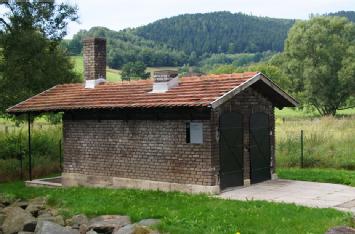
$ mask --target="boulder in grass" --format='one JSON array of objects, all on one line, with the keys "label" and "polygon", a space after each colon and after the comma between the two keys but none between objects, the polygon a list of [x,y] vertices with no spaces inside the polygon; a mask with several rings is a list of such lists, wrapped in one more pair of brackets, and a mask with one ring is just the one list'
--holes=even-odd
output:
[{"label": "boulder in grass", "polygon": [[65,225],[63,217],[59,215],[57,216],[52,216],[51,214],[47,213],[37,217],[37,220],[40,221],[47,221],[55,223],[63,226]]},{"label": "boulder in grass", "polygon": [[3,232],[6,234],[11,233],[16,233],[23,230],[24,225],[36,221],[34,217],[28,212],[19,207],[8,207],[3,210],[3,211],[6,217],[2,225]]},{"label": "boulder in grass", "polygon": [[28,201],[29,205],[35,205],[43,209],[44,209],[47,204],[47,198],[45,197],[37,197]]},{"label": "boulder in grass", "polygon": [[5,207],[16,201],[16,199],[14,197],[5,195],[6,194],[0,194],[0,203],[1,207]]},{"label": "boulder in grass", "polygon": [[131,224],[130,218],[128,216],[112,215],[102,215],[104,216],[99,216],[90,220],[88,230],[93,230],[100,233],[112,233],[113,231],[129,224]]},{"label": "boulder in grass", "polygon": [[[95,231],[91,230],[85,233],[86,234],[99,234]],[[80,234],[81,234],[81,233],[80,232]]]},{"label": "boulder in grass", "polygon": [[26,207],[26,211],[27,211],[33,215],[34,217],[38,217],[40,209],[38,206],[31,204]]},{"label": "boulder in grass", "polygon": [[86,215],[82,214],[78,214],[80,215],[76,215],[71,218],[67,220],[66,219],[66,224],[76,229],[79,229],[81,225],[86,224],[84,225],[88,225],[89,223],[89,221]]},{"label": "boulder in grass", "polygon": [[4,213],[0,212],[0,228],[1,226],[4,222],[6,217]]},{"label": "boulder in grass", "polygon": [[37,221],[30,221],[32,222],[25,223],[23,227],[23,231],[28,232],[34,232],[37,224]]},{"label": "boulder in grass", "polygon": [[140,221],[139,220],[138,224],[144,226],[150,227],[160,224],[161,221],[158,219],[144,219]]},{"label": "boulder in grass", "polygon": [[69,227],[64,227],[55,223],[47,221],[39,221],[36,227],[34,234],[79,234],[79,231],[74,229],[72,229]]},{"label": "boulder in grass", "polygon": [[159,232],[152,230],[149,227],[140,225],[138,224],[130,224],[121,228],[114,230],[113,234],[159,234]]},{"label": "boulder in grass", "polygon": [[38,198],[31,199],[28,203],[28,205],[25,210],[29,212],[35,217],[39,216],[42,211],[44,210],[47,203],[47,199],[42,197],[38,197]]},{"label": "boulder in grass", "polygon": [[26,209],[28,205],[28,202],[24,201],[16,200],[18,201],[16,201],[9,206],[15,206],[19,207],[23,209]]},{"label": "boulder in grass", "polygon": [[334,227],[328,230],[325,234],[355,234],[355,229],[350,227],[342,226],[338,226],[340,227]]},{"label": "boulder in grass", "polygon": [[[79,228],[79,233],[82,234],[87,234],[89,230],[88,229],[88,224],[81,224]],[[95,231],[91,230],[90,231],[97,233]]]}]

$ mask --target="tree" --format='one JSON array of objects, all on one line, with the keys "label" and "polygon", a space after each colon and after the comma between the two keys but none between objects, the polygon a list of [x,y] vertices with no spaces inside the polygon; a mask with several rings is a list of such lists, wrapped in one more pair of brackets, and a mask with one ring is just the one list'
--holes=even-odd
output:
[{"label": "tree", "polygon": [[0,46],[2,49],[2,64],[1,68],[2,74],[0,80],[0,114],[7,108],[57,84],[73,82],[79,81],[79,77],[73,70],[73,65],[60,46],[60,41],[66,34],[66,26],[69,21],[77,19],[77,8],[62,3],[58,5],[50,1],[46,2],[38,0],[32,1],[10,1],[0,4],[8,10],[0,19],[1,30],[0,39]]},{"label": "tree", "polygon": [[285,43],[284,62],[285,60],[284,69],[290,78],[294,93],[303,100],[306,104],[311,106],[318,110],[321,115],[335,115],[337,109],[344,105],[349,97],[354,94],[355,84],[355,25],[345,18],[337,17],[316,17],[306,21],[298,21],[291,29]]},{"label": "tree", "polygon": [[279,67],[268,63],[256,63],[258,64],[253,64],[246,66],[239,67],[232,65],[221,65],[210,71],[209,73],[214,74],[227,74],[245,72],[253,71],[256,72],[261,72],[271,79],[284,90],[288,90],[289,85],[289,79],[285,78],[285,75]]},{"label": "tree", "polygon": [[121,75],[123,80],[140,79],[146,79],[150,77],[150,73],[149,72],[145,72],[146,68],[145,64],[144,63],[140,61],[135,61],[137,62],[130,62],[124,65],[123,64]]}]

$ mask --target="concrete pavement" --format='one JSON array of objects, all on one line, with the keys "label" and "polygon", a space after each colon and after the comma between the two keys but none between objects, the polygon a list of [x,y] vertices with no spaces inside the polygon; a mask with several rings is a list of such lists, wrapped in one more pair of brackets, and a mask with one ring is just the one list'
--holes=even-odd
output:
[{"label": "concrete pavement", "polygon": [[238,187],[221,193],[218,197],[225,199],[240,200],[262,200],[276,202],[294,203],[295,204],[311,207],[326,208],[333,208],[344,211],[355,213],[355,188],[348,186],[335,184],[300,181],[277,179],[260,183],[247,187]]}]

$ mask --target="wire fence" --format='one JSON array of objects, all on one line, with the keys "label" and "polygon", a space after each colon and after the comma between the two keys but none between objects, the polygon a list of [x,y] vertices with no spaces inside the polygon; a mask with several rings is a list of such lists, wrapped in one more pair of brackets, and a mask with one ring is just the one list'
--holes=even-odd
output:
[{"label": "wire fence", "polygon": [[[355,170],[355,126],[353,119],[343,120],[325,120],[319,121],[283,121],[277,124],[276,131],[276,155],[277,167],[325,168],[329,168]],[[27,129],[26,125],[22,125],[0,124],[0,181],[19,179],[28,179],[28,170],[30,166],[30,162],[28,154],[28,142]],[[63,152],[62,141],[62,126],[43,123],[34,123],[32,127],[32,156],[31,165],[33,178],[50,174],[60,173],[62,169],[63,160],[62,156]]]},{"label": "wire fence", "polygon": [[316,168],[331,168],[340,169],[355,170],[355,132],[348,130],[344,131],[325,128],[321,130],[308,129],[294,130],[286,130],[281,128],[276,133],[276,154],[278,166],[285,167]]},{"label": "wire fence", "polygon": [[62,169],[62,131],[60,125],[46,124],[38,124],[34,123],[31,128],[31,142],[32,148],[31,153],[32,157],[29,156],[28,139],[28,130],[25,124],[16,125],[0,124],[0,182],[19,179],[25,180],[30,178],[29,170],[31,169],[33,178],[60,173]]},{"label": "wire fence", "polygon": [[[23,124],[15,125],[17,124],[0,124],[0,134],[9,134],[17,132],[18,131],[22,129],[20,128],[24,128]],[[54,125],[50,123],[35,123],[32,127],[36,128],[37,129],[44,129],[51,128],[57,125]]]}]

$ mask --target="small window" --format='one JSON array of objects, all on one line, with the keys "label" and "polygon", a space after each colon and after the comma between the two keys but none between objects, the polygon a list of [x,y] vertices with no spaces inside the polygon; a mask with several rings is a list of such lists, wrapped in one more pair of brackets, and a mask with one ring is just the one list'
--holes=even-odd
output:
[{"label": "small window", "polygon": [[202,144],[203,142],[203,124],[200,122],[188,122],[190,123],[186,123],[186,143],[197,144]]}]

